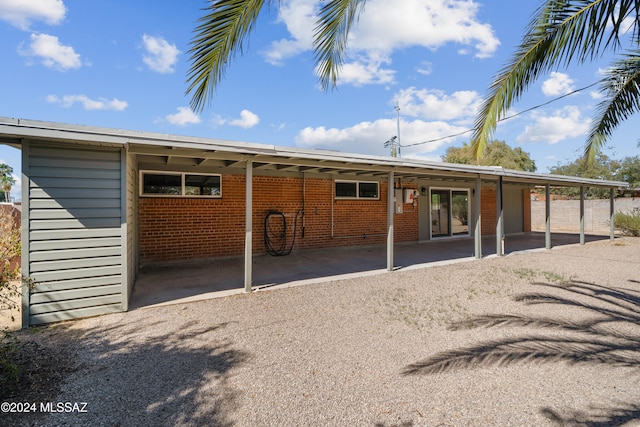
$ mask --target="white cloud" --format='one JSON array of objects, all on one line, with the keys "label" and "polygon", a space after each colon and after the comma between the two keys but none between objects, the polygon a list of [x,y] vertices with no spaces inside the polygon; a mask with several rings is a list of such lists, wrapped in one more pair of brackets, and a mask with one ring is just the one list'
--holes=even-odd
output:
[{"label": "white cloud", "polygon": [[482,58],[491,56],[500,44],[490,25],[479,22],[477,18],[479,3],[467,0],[405,0],[401,2],[392,2],[384,0],[373,0],[368,2],[353,35],[350,39],[350,46],[355,49],[389,52],[395,49],[411,46],[420,46],[430,49],[436,49],[448,43],[456,43],[463,46],[473,48],[476,57]]},{"label": "white cloud", "polygon": [[343,65],[338,78],[338,84],[351,84],[358,87],[367,84],[389,84],[394,83],[395,70],[382,68],[382,64],[391,64],[390,58],[377,55],[373,57],[369,57],[364,60],[347,63]]},{"label": "white cloud", "polygon": [[582,117],[581,113],[578,107],[574,106],[566,106],[561,109],[554,111],[553,114],[548,116],[541,113],[536,113],[533,115],[534,123],[525,127],[525,131],[516,138],[517,142],[521,143],[534,142],[546,142],[550,144],[555,144],[563,140],[571,138],[585,135],[589,130],[591,119]]},{"label": "white cloud", "polygon": [[295,1],[283,1],[280,7],[279,12],[278,22],[285,25],[292,38],[288,39],[282,39],[271,43],[270,49],[264,52],[265,57],[268,62],[274,65],[281,65],[285,59],[292,57],[312,48],[313,30],[317,18],[315,7],[317,0],[297,0]]},{"label": "white cloud", "polygon": [[166,115],[165,119],[171,124],[181,126],[185,126],[191,124],[197,124],[201,122],[201,118],[188,107],[177,107],[178,112],[175,114]]},{"label": "white cloud", "polygon": [[[393,119],[381,119],[373,122],[363,122],[347,128],[308,127],[300,131],[295,139],[296,145],[301,147],[385,156],[391,155],[389,149],[384,147],[384,143],[392,137],[397,135],[397,121]],[[433,156],[426,156],[426,153],[432,153],[445,144],[450,143],[453,139],[440,140],[422,144],[406,147],[408,145],[434,140],[460,132],[466,129],[438,121],[429,122],[421,120],[408,121],[400,120],[402,146],[401,152],[403,157],[433,159]]]},{"label": "white cloud", "polygon": [[[449,43],[454,43],[463,47],[457,50],[463,55],[474,51],[476,57],[483,58],[493,55],[500,43],[489,24],[481,23],[477,17],[479,4],[471,0],[404,0],[400,2],[393,2],[385,0],[369,0],[357,24],[352,30],[349,37],[349,54],[342,72],[348,74],[340,82],[354,84],[387,84],[393,80],[393,71],[381,69],[379,64],[389,65],[391,54],[395,50],[413,46],[420,46],[431,50],[435,50]],[[315,0],[286,0],[280,10],[279,21],[285,24],[291,37],[273,42],[268,51],[264,53],[267,61],[273,64],[280,64],[286,59],[311,49],[319,1]],[[428,70],[424,68],[418,72],[424,72]]]},{"label": "white cloud", "polygon": [[45,34],[34,34],[30,36],[31,42],[28,49],[19,51],[22,55],[40,58],[42,64],[47,67],[61,71],[78,68],[82,66],[81,56],[74,51],[73,47],[61,44],[59,40],[56,36]]},{"label": "white cloud", "polygon": [[104,98],[92,99],[84,95],[66,95],[61,98],[54,95],[48,95],[46,99],[49,103],[59,104],[63,107],[68,108],[72,107],[76,103],[81,104],[85,110],[101,110],[122,111],[128,107],[128,103],[115,98],[111,100],[108,100]]},{"label": "white cloud", "polygon": [[64,19],[66,12],[66,8],[62,0],[0,0],[0,20],[3,20],[23,30],[28,30],[32,21],[42,21],[48,24],[53,25],[59,24]]},{"label": "white cloud", "polygon": [[414,87],[409,87],[398,92],[395,97],[401,109],[402,114],[425,119],[446,120],[464,120],[474,117],[482,99],[478,93],[474,91],[457,91],[451,94],[448,94],[440,90],[418,89]]},{"label": "white cloud", "polygon": [[552,72],[550,78],[544,81],[542,85],[542,92],[547,96],[556,96],[568,94],[574,90],[573,81],[567,74],[558,72]]},{"label": "white cloud", "polygon": [[143,56],[143,61],[151,70],[165,74],[174,72],[178,56],[181,53],[174,44],[169,43],[161,37],[156,37],[145,34],[142,36],[144,48],[147,52]]},{"label": "white cloud", "polygon": [[232,120],[228,122],[229,125],[234,126],[245,128],[245,129],[253,127],[258,124],[260,120],[258,115],[248,110],[245,109],[241,111],[239,119]]}]

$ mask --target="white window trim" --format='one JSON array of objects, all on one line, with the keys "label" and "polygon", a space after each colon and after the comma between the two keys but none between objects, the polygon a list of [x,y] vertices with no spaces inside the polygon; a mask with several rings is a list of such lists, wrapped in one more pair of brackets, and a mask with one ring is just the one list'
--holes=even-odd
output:
[{"label": "white window trim", "polygon": [[[222,198],[222,174],[208,173],[180,172],[172,171],[145,170],[140,170],[139,177],[139,197],[160,197],[183,198],[194,198],[217,199]],[[144,174],[170,175],[177,176],[181,176],[181,184],[182,190],[181,194],[146,193],[144,193]],[[220,183],[220,195],[185,195],[185,175],[214,176],[219,177]]]},{"label": "white window trim", "polygon": [[[369,200],[371,201],[376,200],[380,200],[380,183],[377,181],[372,181],[350,180],[334,180],[333,187],[334,194],[335,194],[334,198],[337,200]],[[356,196],[354,197],[339,196],[335,193],[336,189],[335,187],[337,183],[356,183]],[[360,197],[359,185],[360,183],[377,184],[377,197],[373,198],[374,197]]]}]

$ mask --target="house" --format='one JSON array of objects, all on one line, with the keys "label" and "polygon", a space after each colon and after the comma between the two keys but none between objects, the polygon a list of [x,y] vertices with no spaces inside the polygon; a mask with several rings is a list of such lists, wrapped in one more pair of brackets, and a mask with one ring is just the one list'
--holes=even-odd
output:
[{"label": "house", "polygon": [[[23,296],[23,326],[128,310],[130,297],[140,266],[230,256],[244,256],[244,290],[252,290],[252,256],[270,251],[285,252],[294,244],[296,250],[342,246],[386,244],[387,270],[394,270],[394,243],[466,237],[473,238],[475,257],[482,258],[481,235],[495,235],[498,251],[507,234],[531,231],[530,190],[534,186],[600,186],[614,191],[627,185],[621,182],[595,180],[484,167],[291,148],[268,145],[130,131],[7,118],[0,118],[0,142],[22,149],[22,181],[23,273],[37,281],[37,287]],[[551,246],[547,220],[547,248]]]}]

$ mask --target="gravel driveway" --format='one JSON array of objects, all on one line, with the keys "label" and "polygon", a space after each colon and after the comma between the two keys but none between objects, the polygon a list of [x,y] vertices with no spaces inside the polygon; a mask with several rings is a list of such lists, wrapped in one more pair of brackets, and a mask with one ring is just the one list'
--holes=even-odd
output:
[{"label": "gravel driveway", "polygon": [[613,242],[605,241],[430,268],[399,271],[373,276],[162,307],[142,309],[41,328],[38,334],[49,345],[73,345],[80,368],[66,377],[54,402],[86,403],[86,413],[54,413],[36,418],[25,414],[24,424],[114,426],[451,426],[640,425],[640,238],[620,238]]}]

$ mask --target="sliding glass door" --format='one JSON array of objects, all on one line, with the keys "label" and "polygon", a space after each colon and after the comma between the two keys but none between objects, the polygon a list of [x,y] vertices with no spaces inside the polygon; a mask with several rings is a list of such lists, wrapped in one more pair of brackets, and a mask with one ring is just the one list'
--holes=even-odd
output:
[{"label": "sliding glass door", "polygon": [[469,235],[469,190],[438,189],[431,189],[431,238],[465,235]]}]

